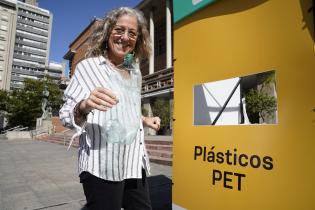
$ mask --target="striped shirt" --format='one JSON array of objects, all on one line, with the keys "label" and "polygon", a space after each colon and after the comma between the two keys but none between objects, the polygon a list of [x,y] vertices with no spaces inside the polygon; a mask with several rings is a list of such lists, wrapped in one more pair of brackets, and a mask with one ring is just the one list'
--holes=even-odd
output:
[{"label": "striped shirt", "polygon": [[[59,113],[60,119],[66,127],[76,128],[79,139],[79,147],[78,170],[80,175],[84,170],[100,178],[111,181],[120,181],[131,178],[141,178],[142,174],[141,172],[143,167],[149,174],[149,161],[146,149],[144,143],[144,137],[143,126],[141,118],[141,74],[138,65],[130,72],[130,78],[123,78],[120,74],[104,57],[100,57],[88,58],[78,63],[75,72],[67,88],[64,93],[65,102]],[[112,90],[118,97],[119,103],[112,108],[105,112],[95,110],[88,114],[86,123],[81,127],[75,124],[73,111],[76,104],[82,100],[88,98],[90,94],[96,87],[103,87]],[[113,128],[106,129],[106,123],[113,121],[113,118],[118,118],[123,127],[128,128],[118,130],[116,134],[107,133],[113,131]],[[124,141],[124,137],[128,136],[130,140],[130,131],[132,137],[131,141]],[[124,87],[120,84],[132,84],[132,88]],[[129,88],[134,94],[126,92]],[[131,130],[129,123],[134,124]],[[117,139],[122,142],[115,142]]]}]

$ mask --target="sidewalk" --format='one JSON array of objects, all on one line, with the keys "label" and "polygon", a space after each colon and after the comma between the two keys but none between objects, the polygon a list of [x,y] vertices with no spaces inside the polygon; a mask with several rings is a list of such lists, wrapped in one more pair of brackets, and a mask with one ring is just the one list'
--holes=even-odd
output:
[{"label": "sidewalk", "polygon": [[[85,203],[85,197],[77,176],[77,149],[72,149],[67,152],[65,146],[45,142],[30,140],[0,140],[0,210],[39,210],[43,209],[54,210],[81,210]],[[172,174],[171,167],[151,163],[151,177],[149,177],[150,193],[154,210],[164,210],[171,209],[171,178]]]}]

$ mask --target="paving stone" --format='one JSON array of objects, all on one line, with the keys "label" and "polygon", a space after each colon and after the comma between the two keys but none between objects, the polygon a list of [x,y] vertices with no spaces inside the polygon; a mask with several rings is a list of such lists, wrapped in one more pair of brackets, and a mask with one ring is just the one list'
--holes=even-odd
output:
[{"label": "paving stone", "polygon": [[3,208],[6,210],[26,210],[35,209],[41,206],[41,204],[35,194],[31,192],[23,192],[25,193],[21,193],[8,196],[9,195],[4,195],[3,198]]},{"label": "paving stone", "polygon": [[[77,148],[67,151],[65,146],[44,142],[29,140],[17,140],[0,141],[0,210],[40,210],[44,209],[51,210],[84,210],[84,206],[86,202],[82,186],[79,182],[79,178],[77,172]],[[171,179],[172,175],[171,167],[151,163],[152,183],[155,189],[160,189],[156,180],[161,180],[165,182],[164,178]],[[154,198],[160,198],[160,191],[152,190]],[[160,177],[161,174],[166,177]]]},{"label": "paving stone", "polygon": [[57,192],[51,191],[47,192],[42,194],[43,195],[38,195],[38,198],[43,207],[49,206],[62,205],[60,204],[68,203],[72,200],[67,194],[63,193],[60,191],[55,191]]}]

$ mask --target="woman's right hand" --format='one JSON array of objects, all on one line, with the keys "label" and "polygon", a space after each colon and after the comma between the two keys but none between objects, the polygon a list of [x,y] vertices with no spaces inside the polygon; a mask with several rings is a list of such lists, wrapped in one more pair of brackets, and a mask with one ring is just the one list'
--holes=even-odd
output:
[{"label": "woman's right hand", "polygon": [[79,107],[81,111],[85,113],[89,113],[91,110],[96,109],[102,111],[106,111],[110,108],[111,108],[119,102],[119,101],[116,95],[109,89],[108,89],[101,87],[97,87],[92,91],[87,99],[83,100]]}]

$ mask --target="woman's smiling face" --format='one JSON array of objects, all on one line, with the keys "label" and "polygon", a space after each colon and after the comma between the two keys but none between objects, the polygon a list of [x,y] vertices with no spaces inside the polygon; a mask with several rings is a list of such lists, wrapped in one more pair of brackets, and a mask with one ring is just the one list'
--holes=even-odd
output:
[{"label": "woman's smiling face", "polygon": [[133,51],[135,47],[138,35],[138,25],[136,17],[131,15],[126,14],[118,18],[118,19],[111,32],[108,42],[109,51],[108,52],[108,57],[112,63],[116,65],[120,64],[123,62],[124,56],[128,53]]}]

